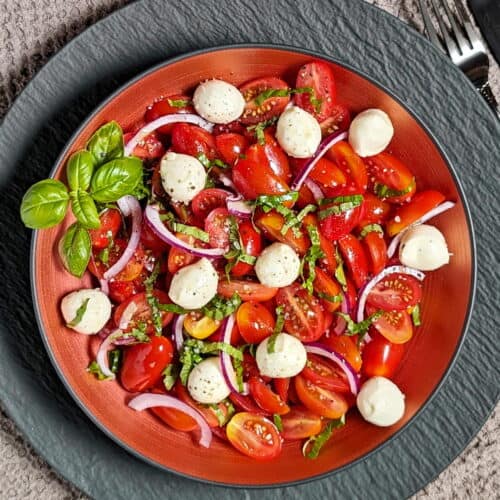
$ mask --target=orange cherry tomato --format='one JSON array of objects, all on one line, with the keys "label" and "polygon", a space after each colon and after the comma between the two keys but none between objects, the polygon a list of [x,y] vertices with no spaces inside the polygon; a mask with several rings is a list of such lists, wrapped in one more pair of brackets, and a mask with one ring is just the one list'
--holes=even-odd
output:
[{"label": "orange cherry tomato", "polygon": [[[175,247],[171,247],[168,254],[167,266],[169,274],[175,274],[177,271],[186,266],[193,263],[197,259],[194,255],[181,249]],[[196,239],[192,236],[186,235],[182,233],[176,233],[176,237],[185,242],[191,245],[194,245]]]},{"label": "orange cherry tomato", "polygon": [[272,334],[275,324],[275,319],[269,310],[262,304],[258,302],[245,302],[240,305],[236,314],[236,322],[241,335],[246,343],[259,343]]},{"label": "orange cherry tomato", "polygon": [[362,159],[357,155],[348,142],[344,141],[340,141],[333,146],[327,153],[327,157],[333,160],[344,173],[354,182],[360,193],[364,193],[366,191],[368,184],[368,175],[366,167]]},{"label": "orange cherry tomato", "polygon": [[294,406],[289,413],[281,417],[283,430],[281,432],[282,437],[286,440],[295,440],[304,439],[319,434],[322,429],[322,420],[319,415],[304,407],[300,406]]},{"label": "orange cherry tomato", "polygon": [[341,306],[342,291],[340,286],[335,279],[331,278],[325,271],[317,267],[315,270],[316,275],[313,284],[314,290],[317,296],[321,299],[321,303],[324,309],[330,312],[334,312]]}]

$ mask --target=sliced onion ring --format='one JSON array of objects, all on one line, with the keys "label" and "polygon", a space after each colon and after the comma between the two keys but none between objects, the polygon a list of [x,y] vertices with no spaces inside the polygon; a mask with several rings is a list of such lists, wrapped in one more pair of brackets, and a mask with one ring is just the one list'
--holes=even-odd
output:
[{"label": "sliced onion ring", "polygon": [[395,265],[386,268],[368,282],[360,292],[357,309],[356,320],[358,323],[364,320],[364,311],[368,295],[377,284],[390,274],[397,273],[410,275],[421,281],[425,278],[425,274],[418,270],[407,266],[399,265]]},{"label": "sliced onion ring", "polygon": [[109,294],[109,285],[108,281],[104,279],[100,279],[99,282],[100,284],[100,288],[103,293],[107,295]]},{"label": "sliced onion ring", "polygon": [[212,440],[212,432],[205,419],[198,411],[178,399],[168,395],[160,394],[144,393],[135,397],[129,401],[128,406],[136,411],[140,411],[151,408],[158,407],[172,408],[181,412],[189,416],[195,420],[199,427],[201,432],[199,444],[205,448],[209,448]]},{"label": "sliced onion ring", "polygon": [[137,310],[137,304],[133,301],[131,301],[124,309],[118,324],[119,329],[123,330],[127,329],[128,325],[129,325],[130,321]]},{"label": "sliced onion ring", "polygon": [[334,144],[343,140],[347,139],[348,135],[347,132],[343,132],[337,131],[325,138],[320,144],[314,155],[305,162],[300,172],[295,178],[291,188],[292,191],[298,191],[307,178],[309,174],[318,161],[319,161]]},{"label": "sliced onion ring", "polygon": [[174,321],[174,339],[177,351],[180,352],[182,348],[184,342],[183,331],[183,325],[186,314],[181,314],[176,317]]},{"label": "sliced onion ring", "polygon": [[120,329],[116,329],[105,338],[99,347],[96,357],[96,361],[103,375],[113,380],[116,378],[114,373],[110,370],[108,356],[107,356],[110,346],[114,343],[116,339],[122,335],[122,331]]},{"label": "sliced onion ring", "polygon": [[332,349],[320,343],[310,343],[304,345],[307,352],[325,357],[329,359],[342,369],[346,376],[349,384],[350,389],[353,395],[357,395],[360,388],[360,383],[358,374],[346,359],[341,355]]},{"label": "sliced onion ring", "polygon": [[424,223],[434,217],[454,207],[455,203],[450,201],[446,201],[431,210],[418,219],[407,227],[402,230],[401,232],[394,236],[389,245],[387,251],[387,255],[390,259],[394,255],[401,240],[405,233],[410,229],[420,224]]},{"label": "sliced onion ring", "polygon": [[124,216],[132,216],[132,225],[131,234],[127,246],[117,262],[104,273],[103,277],[106,281],[117,275],[121,271],[123,270],[134,254],[136,250],[140,240],[141,233],[142,213],[140,205],[138,201],[134,196],[126,195],[118,200],[117,203]]},{"label": "sliced onion ring", "polygon": [[167,124],[180,123],[188,123],[195,124],[211,133],[214,125],[208,122],[199,116],[194,114],[184,113],[179,113],[177,114],[173,114],[162,116],[147,124],[138,131],[127,143],[124,150],[124,155],[128,156],[132,155],[133,151],[140,141],[159,128]]},{"label": "sliced onion ring", "polygon": [[[235,382],[236,380],[236,376],[230,355],[223,351],[220,351],[220,359],[223,376],[227,385],[232,392],[240,393],[238,386]],[[223,329],[223,337],[222,341],[227,344],[231,345],[231,335],[235,320],[234,314],[231,314],[225,321],[222,327]],[[243,385],[243,390],[241,394],[245,395],[248,394],[248,387],[245,382]]]},{"label": "sliced onion ring", "polygon": [[207,249],[203,248],[196,248],[183,241],[178,238],[171,232],[168,229],[161,220],[158,208],[152,205],[148,205],[145,210],[144,214],[146,221],[153,232],[163,241],[174,247],[184,250],[198,257],[215,258],[223,257],[225,250],[218,248],[211,248]]},{"label": "sliced onion ring", "polygon": [[325,197],[320,187],[312,180],[308,178],[307,178],[304,182],[306,186],[311,192],[316,202],[318,202]]},{"label": "sliced onion ring", "polygon": [[243,218],[249,218],[252,213],[252,206],[240,196],[233,196],[226,199],[226,205],[228,210],[230,214]]}]

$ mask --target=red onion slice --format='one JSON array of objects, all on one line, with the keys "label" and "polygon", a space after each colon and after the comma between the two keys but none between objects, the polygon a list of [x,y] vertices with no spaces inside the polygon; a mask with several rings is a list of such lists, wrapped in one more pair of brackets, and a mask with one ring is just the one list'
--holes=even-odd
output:
[{"label": "red onion slice", "polygon": [[308,178],[304,181],[304,182],[306,186],[311,192],[316,202],[318,202],[325,197],[321,189],[315,182]]},{"label": "red onion slice", "polygon": [[407,227],[402,230],[401,232],[394,236],[389,245],[387,251],[387,255],[390,259],[394,255],[401,240],[404,234],[411,228],[423,223],[440,214],[454,207],[455,203],[450,201],[446,201],[431,210],[418,219]]},{"label": "red onion slice", "polygon": [[174,247],[184,250],[198,257],[215,258],[221,258],[225,253],[225,249],[215,248],[206,249],[204,248],[196,248],[179,239],[171,232],[167,228],[160,219],[160,215],[158,209],[152,205],[148,205],[145,210],[144,215],[147,223],[154,233],[163,241]]},{"label": "red onion slice", "polygon": [[[230,355],[223,351],[220,351],[220,359],[223,376],[227,385],[232,392],[239,393],[241,392],[235,382],[237,378],[232,363]],[[235,320],[233,313],[225,321],[223,328],[223,337],[222,341],[227,344],[231,345],[231,335]],[[240,393],[244,395],[248,394],[248,388],[246,382],[243,385],[243,391]]]},{"label": "red onion slice", "polygon": [[361,292],[358,301],[356,320],[358,323],[364,320],[364,311],[368,295],[377,284],[390,274],[396,273],[407,274],[412,276],[421,281],[425,278],[425,273],[410,267],[401,265],[394,265],[386,268],[368,282]]},{"label": "red onion slice", "polygon": [[212,432],[205,419],[199,412],[185,403],[171,396],[162,394],[143,393],[135,397],[129,401],[128,406],[136,411],[140,411],[151,408],[158,407],[172,408],[186,414],[195,420],[200,429],[201,433],[199,444],[205,448],[209,448],[212,440]]},{"label": "red onion slice", "polygon": [[226,201],[226,205],[228,210],[230,214],[243,218],[250,218],[252,213],[252,208],[250,204],[244,200],[239,197],[229,198]]},{"label": "red onion slice", "polygon": [[332,349],[320,343],[312,343],[304,345],[307,352],[325,357],[329,359],[342,369],[346,376],[349,384],[350,389],[353,395],[357,395],[360,388],[360,383],[358,374],[344,357]]},{"label": "red onion slice", "polygon": [[109,293],[109,285],[108,281],[104,279],[100,279],[99,281],[101,290],[104,294],[108,295]]},{"label": "red onion slice", "polygon": [[308,176],[310,172],[316,164],[334,144],[343,140],[347,139],[348,135],[346,132],[337,131],[325,138],[320,144],[314,155],[305,162],[301,170],[295,179],[291,187],[291,191],[298,191]]},{"label": "red onion slice", "polygon": [[107,280],[117,275],[121,271],[123,270],[134,254],[140,241],[141,231],[142,213],[140,205],[137,199],[130,195],[126,195],[118,200],[117,203],[124,216],[132,216],[132,225],[131,234],[127,246],[117,262],[104,273],[103,278]]},{"label": "red onion slice", "polygon": [[138,143],[154,131],[163,126],[168,124],[179,123],[189,123],[194,124],[210,132],[212,132],[214,125],[208,122],[199,116],[194,114],[184,113],[177,114],[173,114],[162,116],[147,124],[138,131],[127,143],[124,150],[124,156],[131,156]]},{"label": "red onion slice", "polygon": [[174,339],[177,351],[180,352],[182,348],[184,341],[183,330],[183,326],[184,320],[186,316],[185,314],[181,314],[176,317],[174,321]]},{"label": "red onion slice", "polygon": [[137,309],[137,305],[136,303],[132,301],[125,308],[119,321],[118,328],[122,330],[128,329],[127,328],[133,316]]},{"label": "red onion slice", "polygon": [[116,378],[114,373],[110,370],[109,366],[108,353],[110,346],[114,343],[116,339],[122,335],[122,331],[120,329],[116,329],[104,339],[99,348],[96,357],[96,361],[102,373],[107,377],[113,380]]},{"label": "red onion slice", "polygon": [[[337,320],[334,330],[333,328],[333,333],[336,335],[341,335],[345,330],[347,324],[345,320],[341,316],[337,316]],[[348,297],[342,292],[341,291],[342,297],[341,308],[341,312],[345,314],[349,314],[349,310]]]}]

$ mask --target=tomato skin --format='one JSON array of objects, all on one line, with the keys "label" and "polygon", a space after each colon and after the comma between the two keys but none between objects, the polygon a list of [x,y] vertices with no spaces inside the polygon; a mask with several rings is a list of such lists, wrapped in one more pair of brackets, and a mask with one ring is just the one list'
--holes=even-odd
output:
[{"label": "tomato skin", "polygon": [[121,383],[126,390],[130,392],[141,392],[154,386],[160,379],[165,368],[171,361],[173,357],[173,347],[171,341],[165,337],[153,336],[148,343],[137,344],[123,349],[123,358],[122,367],[120,371],[120,379]]},{"label": "tomato skin", "polygon": [[284,402],[288,401],[288,396],[290,385],[291,380],[289,376],[285,378],[276,378],[272,380],[275,391],[280,398]]},{"label": "tomato skin", "polygon": [[216,148],[224,162],[230,165],[234,163],[248,146],[249,142],[245,136],[235,133],[223,133],[215,137]]},{"label": "tomato skin", "polygon": [[304,439],[319,434],[322,429],[322,421],[320,416],[304,407],[300,406],[294,406],[289,413],[282,417],[282,423],[283,429],[281,432],[282,437],[286,440],[295,440]]},{"label": "tomato skin", "polygon": [[438,206],[445,200],[445,196],[440,192],[432,190],[426,190],[416,194],[409,203],[398,208],[394,216],[387,222],[386,227],[388,235],[392,237],[400,232],[432,209]]},{"label": "tomato skin", "polygon": [[344,104],[336,103],[333,107],[330,116],[320,123],[320,127],[322,132],[323,137],[330,135],[338,131],[345,131],[349,128],[351,121],[351,114],[348,108]]},{"label": "tomato skin", "polygon": [[310,245],[309,238],[305,235],[303,230],[299,229],[298,235],[297,237],[291,227],[284,235],[280,232],[285,222],[284,217],[273,210],[269,212],[267,213],[261,213],[254,217],[255,223],[258,228],[262,230],[265,236],[270,239],[287,244],[293,248],[299,255],[304,255],[307,251]]},{"label": "tomato skin", "polygon": [[215,140],[211,134],[202,128],[192,124],[182,123],[177,123],[172,130],[171,138],[173,151],[184,154],[196,157],[201,154],[204,154],[210,160],[216,159],[217,154]]},{"label": "tomato skin", "polygon": [[341,370],[328,359],[309,353],[307,356],[308,362],[300,374],[303,377],[317,386],[337,392],[349,394],[350,390],[349,384],[345,375]]},{"label": "tomato skin", "polygon": [[313,412],[323,417],[334,419],[339,418],[346,413],[349,408],[348,403],[344,396],[333,391],[318,386],[299,374],[295,378],[295,387],[298,397],[304,406]]},{"label": "tomato skin", "polygon": [[99,215],[100,225],[99,229],[93,229],[89,230],[89,233],[91,240],[92,247],[96,249],[103,249],[108,247],[110,243],[110,240],[113,241],[120,228],[122,223],[122,219],[120,211],[112,208],[107,208]]},{"label": "tomato skin", "polygon": [[[382,316],[372,323],[373,328],[377,330],[381,335],[394,344],[403,344],[407,342],[412,338],[414,331],[413,325],[411,317],[406,310],[401,310],[399,311],[385,311]],[[377,309],[370,305],[367,305],[367,314],[373,314]]]},{"label": "tomato skin", "polygon": [[264,121],[281,114],[290,100],[290,96],[277,96],[268,98],[259,105],[255,102],[255,98],[264,91],[270,89],[288,89],[288,84],[279,78],[275,77],[263,77],[248,82],[242,85],[239,89],[243,96],[246,102],[244,111],[240,119],[241,123],[249,125]]},{"label": "tomato skin", "polygon": [[356,237],[351,234],[347,234],[338,241],[340,251],[357,288],[361,288],[368,278],[368,264],[365,252],[361,243]]},{"label": "tomato skin", "polygon": [[[337,215],[333,214],[319,220],[319,228],[323,235],[328,239],[336,241],[352,231],[356,226],[358,224],[361,213],[361,206],[357,206],[353,208],[343,212]],[[327,204],[321,209],[327,209],[334,204]]]},{"label": "tomato skin", "polygon": [[320,100],[320,105],[318,111],[311,101],[311,93],[303,93],[295,94],[294,99],[295,104],[311,114],[320,122],[320,123],[333,114],[336,97],[336,87],[333,72],[329,64],[323,61],[313,61],[304,65],[299,69],[296,80],[296,88],[310,87],[313,89],[315,98]]},{"label": "tomato skin", "polygon": [[[237,324],[235,323],[232,330],[231,335],[230,341],[231,345],[236,346],[240,345],[241,337]],[[211,342],[222,342],[224,335],[224,328],[220,328],[207,339]]]},{"label": "tomato skin", "polygon": [[262,303],[256,302],[244,302],[239,307],[236,314],[236,321],[240,334],[245,342],[255,344],[260,342],[272,334],[275,324],[275,319],[271,313]]},{"label": "tomato skin", "polygon": [[185,331],[192,337],[198,339],[206,339],[217,331],[220,326],[221,322],[204,315],[199,312],[191,312],[186,315],[183,324]]},{"label": "tomato skin", "polygon": [[151,410],[155,415],[174,429],[179,431],[188,432],[198,429],[198,425],[194,419],[188,415],[180,411],[173,408],[158,407],[156,408],[151,408]]},{"label": "tomato skin", "polygon": [[323,156],[315,165],[309,175],[310,178],[324,187],[328,187],[335,188],[347,184],[348,179],[344,172],[333,162]]},{"label": "tomato skin", "polygon": [[362,243],[366,251],[366,255],[369,262],[369,268],[372,275],[377,275],[383,270],[387,262],[387,246],[384,238],[382,234],[376,231],[371,231],[363,238]]},{"label": "tomato skin", "polygon": [[276,394],[266,385],[260,377],[250,377],[249,386],[250,393],[257,404],[263,410],[272,414],[284,415],[290,411],[290,407]]},{"label": "tomato skin", "polygon": [[114,280],[108,282],[109,292],[109,296],[113,302],[121,303],[128,299],[132,296],[145,290],[142,277],[141,275],[138,279],[131,281],[118,281]]},{"label": "tomato skin", "polygon": [[[135,147],[132,153],[135,156],[144,160],[150,160],[160,158],[165,154],[165,148],[162,143],[155,131],[145,137],[146,138],[141,139]],[[128,133],[124,135],[124,142],[126,145],[128,141],[134,137],[135,133]]]},{"label": "tomato skin", "polygon": [[256,404],[251,397],[242,395],[242,394],[231,392],[229,398],[234,405],[238,408],[242,409],[243,411],[252,413],[258,415],[267,416],[271,415]]},{"label": "tomato skin", "polygon": [[205,230],[209,235],[209,243],[211,247],[229,250],[230,244],[228,224],[230,215],[226,208],[216,208],[210,212],[205,221]]},{"label": "tomato skin", "polygon": [[[196,258],[193,254],[177,248],[171,247],[169,251],[168,256],[167,266],[169,274],[174,274],[180,269],[194,262]],[[189,244],[193,245],[195,241],[194,237],[180,233],[176,233],[176,237]]]},{"label": "tomato skin", "polygon": [[[169,104],[168,100],[174,101],[181,100],[190,103],[191,101],[190,97],[180,94],[177,94],[156,100],[152,105],[147,108],[145,118],[148,123],[162,116],[180,113],[191,113],[195,111],[190,104],[184,107],[176,107]],[[164,134],[170,134],[175,124],[168,124],[158,129],[158,132]]]},{"label": "tomato skin", "polygon": [[361,354],[356,342],[355,338],[345,335],[337,335],[331,334],[322,338],[320,341],[344,357],[349,363],[355,371],[359,372],[362,365],[362,361]]},{"label": "tomato skin", "polygon": [[422,287],[420,282],[412,276],[398,273],[392,273],[387,276],[376,285],[367,297],[367,303],[372,306],[387,311],[397,310],[398,311],[407,309],[414,306],[420,302],[422,295]]},{"label": "tomato skin", "polygon": [[283,306],[285,318],[284,329],[289,334],[294,336],[303,342],[311,342],[320,338],[323,333],[324,319],[323,311],[318,299],[310,294],[297,282],[289,286],[280,288],[275,300],[277,304]]},{"label": "tomato skin", "polygon": [[390,204],[380,199],[372,193],[366,192],[364,195],[364,199],[362,207],[362,211],[358,227],[361,229],[367,225],[372,224],[383,224],[388,219],[391,208]]},{"label": "tomato skin", "polygon": [[242,453],[254,459],[261,460],[270,460],[276,457],[281,453],[282,445],[282,440],[277,429],[273,423],[265,417],[247,412],[241,412],[234,415],[226,427],[226,433],[229,440],[234,447]]},{"label": "tomato skin", "polygon": [[218,289],[218,293],[224,297],[231,298],[234,293],[238,293],[243,302],[251,301],[258,302],[265,302],[273,298],[278,293],[278,288],[274,288],[268,287],[259,283],[243,280],[232,280],[228,282],[227,280],[219,280]]},{"label": "tomato skin", "polygon": [[[333,297],[340,295],[342,290],[339,284],[325,272],[321,268],[316,268],[315,271],[316,275],[313,284],[314,290],[318,295],[323,294]],[[325,310],[333,313],[340,307],[341,303],[340,301],[334,302],[321,298],[321,304]]]},{"label": "tomato skin", "polygon": [[215,188],[209,188],[203,190],[195,196],[191,202],[191,208],[195,217],[201,221],[204,222],[211,211],[217,208],[224,208],[226,205],[226,199],[230,196],[229,192],[223,189]]},{"label": "tomato skin", "polygon": [[366,377],[381,376],[388,378],[392,378],[396,371],[404,355],[406,349],[404,344],[396,344],[392,343],[376,332],[370,331],[371,341],[364,346],[363,351],[363,361],[362,372]]},{"label": "tomato skin", "polygon": [[[263,247],[262,235],[256,231],[251,221],[244,220],[239,222],[238,227],[241,240],[245,253],[251,256],[258,257],[262,251]],[[255,266],[243,262],[239,262],[232,268],[231,273],[233,276],[240,277],[250,273]]]},{"label": "tomato skin", "polygon": [[169,245],[157,236],[146,222],[147,221],[143,221],[141,229],[141,234],[140,241],[144,248],[149,249],[156,253],[161,253],[166,251],[169,247]]},{"label": "tomato skin", "polygon": [[332,159],[344,173],[350,177],[360,192],[363,193],[367,190],[368,182],[368,175],[366,167],[361,157],[358,156],[348,142],[344,141],[341,141],[332,146],[332,148],[327,153],[328,158]]},{"label": "tomato skin", "polygon": [[[152,322],[151,309],[146,298],[146,293],[142,292],[132,296],[114,309],[113,319],[117,328],[118,327],[123,313],[130,303],[134,302],[136,306],[136,310],[133,315],[127,327],[124,331],[126,332],[132,330],[140,322],[146,323],[146,333],[150,335],[154,333],[155,329]],[[154,297],[162,304],[166,304],[171,302],[166,292],[159,290],[153,290]],[[162,322],[162,329],[173,319],[173,313],[162,311],[160,311]]]}]

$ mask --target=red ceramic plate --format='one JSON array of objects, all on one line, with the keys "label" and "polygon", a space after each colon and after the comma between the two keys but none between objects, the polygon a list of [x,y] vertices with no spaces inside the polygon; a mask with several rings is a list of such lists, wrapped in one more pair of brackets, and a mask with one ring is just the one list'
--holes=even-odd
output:
[{"label": "red ceramic plate", "polygon": [[[336,77],[339,101],[347,103],[354,113],[370,107],[383,108],[391,117],[396,132],[389,150],[408,164],[417,177],[419,189],[434,188],[445,194],[446,198],[458,202],[451,211],[434,219],[433,223],[444,233],[453,255],[450,264],[428,275],[425,281],[422,307],[423,325],[409,344],[407,354],[394,380],[406,395],[406,411],[403,419],[391,428],[380,428],[367,424],[353,410],[344,429],[337,432],[316,460],[304,459],[298,443],[286,443],[282,455],[273,461],[261,463],[247,458],[216,438],[210,449],[200,448],[192,435],[172,430],[148,412],[137,413],[126,406],[131,395],[114,382],[99,382],[85,371],[90,360],[95,358],[98,341],[64,328],[59,309],[60,300],[68,292],[82,287],[82,282],[64,271],[57,255],[57,242],[70,222],[52,229],[35,232],[33,254],[34,297],[43,335],[56,368],[75,399],[99,427],[128,450],[158,466],[196,479],[237,486],[281,485],[306,480],[329,473],[360,459],[386,442],[406,425],[428,401],[441,383],[457,352],[469,314],[474,272],[472,241],[466,206],[456,180],[435,142],[419,121],[396,98],[361,74],[337,63],[330,62]],[[117,120],[125,129],[142,117],[147,106],[161,95],[190,92],[201,80],[217,77],[237,85],[254,78],[272,75],[293,81],[299,67],[313,57],[309,54],[294,50],[258,46],[210,50],[182,57],[151,70],[120,90],[100,107],[79,130],[62,155],[54,171],[54,177],[61,178],[65,161],[72,152],[83,147],[93,132],[106,121]],[[86,275],[83,286],[91,286],[91,279]],[[454,314],[448,314],[452,305]]]}]

